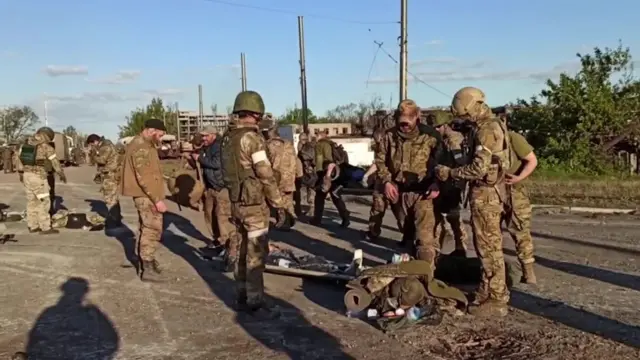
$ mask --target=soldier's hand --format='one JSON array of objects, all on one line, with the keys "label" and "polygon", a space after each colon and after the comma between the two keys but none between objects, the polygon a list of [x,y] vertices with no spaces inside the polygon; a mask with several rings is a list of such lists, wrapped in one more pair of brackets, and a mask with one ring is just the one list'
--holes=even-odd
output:
[{"label": "soldier's hand", "polygon": [[67,183],[67,179],[65,174],[64,173],[60,173],[62,174],[59,174],[59,177],[62,182],[66,184]]},{"label": "soldier's hand", "polygon": [[165,213],[168,209],[163,201],[162,200],[155,203],[156,210],[160,213]]},{"label": "soldier's hand", "polygon": [[21,171],[19,174],[19,181],[22,183],[24,183],[24,175]]},{"label": "soldier's hand", "polygon": [[275,227],[277,229],[284,230],[288,230],[293,222],[293,218],[291,214],[287,213],[289,212],[282,208],[278,208],[280,209],[277,209],[277,213]]},{"label": "soldier's hand", "polygon": [[386,182],[384,188],[384,192],[387,199],[391,201],[393,204],[397,203],[399,197],[399,193],[398,189],[395,184],[389,183],[391,182]]},{"label": "soldier's hand", "polygon": [[93,181],[97,184],[101,184],[101,174],[99,173],[95,175]]},{"label": "soldier's hand", "polygon": [[427,200],[431,200],[436,198],[438,197],[440,192],[439,187],[438,185],[434,183],[435,184],[430,185],[425,195]]},{"label": "soldier's hand", "polygon": [[435,173],[438,180],[442,181],[446,181],[449,179],[451,172],[451,168],[441,165],[437,165],[435,169]]},{"label": "soldier's hand", "polygon": [[506,174],[505,176],[505,180],[506,184],[511,185],[516,184],[521,181],[523,180],[523,178],[517,175]]}]

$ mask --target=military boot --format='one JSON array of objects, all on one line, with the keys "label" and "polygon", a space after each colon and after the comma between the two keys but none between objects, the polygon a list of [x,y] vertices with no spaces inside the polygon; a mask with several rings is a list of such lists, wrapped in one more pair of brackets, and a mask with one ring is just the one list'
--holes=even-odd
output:
[{"label": "military boot", "polygon": [[502,302],[497,301],[492,299],[488,299],[480,303],[475,302],[469,305],[468,309],[468,313],[475,316],[484,317],[494,318],[499,317],[504,317],[508,315],[508,305]]},{"label": "military boot", "polygon": [[155,259],[151,260],[142,260],[140,263],[139,275],[141,280],[145,281],[146,280],[154,281],[159,279],[159,275],[161,275],[162,271],[159,262]]},{"label": "military boot", "polygon": [[536,284],[537,282],[536,276],[534,270],[533,263],[529,263],[527,264],[523,264],[522,266],[522,270],[523,272],[521,282],[527,284]]},{"label": "military boot", "polygon": [[38,233],[41,235],[48,235],[59,234],[59,230],[51,228],[52,229],[47,230],[43,230]]}]

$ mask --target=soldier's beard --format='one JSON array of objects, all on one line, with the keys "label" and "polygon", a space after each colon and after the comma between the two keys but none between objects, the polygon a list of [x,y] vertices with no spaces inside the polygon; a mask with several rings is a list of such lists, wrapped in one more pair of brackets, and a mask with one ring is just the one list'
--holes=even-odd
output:
[{"label": "soldier's beard", "polygon": [[416,127],[416,123],[402,122],[400,124],[399,122],[399,127],[400,131],[404,133],[408,133],[412,132],[415,128]]}]

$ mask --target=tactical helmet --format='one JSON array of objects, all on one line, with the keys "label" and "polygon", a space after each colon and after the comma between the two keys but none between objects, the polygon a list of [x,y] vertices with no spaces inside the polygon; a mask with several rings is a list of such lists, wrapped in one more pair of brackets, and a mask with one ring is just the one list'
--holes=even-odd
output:
[{"label": "tactical helmet", "polygon": [[485,95],[483,91],[474,87],[464,87],[456,92],[452,100],[451,109],[452,114],[457,117],[468,116],[474,117],[479,115],[481,112],[481,106],[485,104]]},{"label": "tactical helmet", "polygon": [[53,141],[55,134],[53,130],[49,127],[45,126],[40,128],[36,131],[36,134],[41,134],[45,135],[48,139],[48,141]]},{"label": "tactical helmet", "polygon": [[236,97],[234,104],[233,111],[234,114],[243,111],[251,112],[259,114],[265,114],[265,107],[264,102],[260,94],[254,91],[244,91],[239,93]]},{"label": "tactical helmet", "polygon": [[450,124],[453,120],[452,115],[447,113],[441,112],[436,112],[433,116],[433,122],[432,126],[434,127],[438,127],[444,125]]}]

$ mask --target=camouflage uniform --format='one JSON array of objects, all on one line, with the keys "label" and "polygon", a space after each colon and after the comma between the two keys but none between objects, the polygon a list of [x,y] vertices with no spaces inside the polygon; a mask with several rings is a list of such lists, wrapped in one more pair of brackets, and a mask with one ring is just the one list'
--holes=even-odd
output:
[{"label": "camouflage uniform", "polygon": [[[513,185],[507,185],[508,198],[504,218],[507,229],[515,243],[517,255],[519,261],[523,269],[523,281],[529,283],[536,283],[536,278],[533,270],[534,256],[534,248],[531,233],[531,227],[532,209],[527,188],[525,182],[521,181]],[[522,135],[509,130],[512,151],[511,162],[511,166],[507,172],[509,174],[517,174],[522,166],[522,160],[527,156],[533,152],[533,148]]]},{"label": "camouflage uniform", "polygon": [[123,161],[120,185],[122,195],[132,197],[139,216],[139,234],[137,246],[137,252],[141,262],[140,267],[142,272],[147,268],[151,268],[157,273],[161,272],[159,265],[155,258],[155,253],[160,242],[163,229],[163,215],[157,209],[155,204],[165,199],[165,187],[159,157],[153,140],[139,135],[134,137],[127,146]]},{"label": "camouflage uniform", "polygon": [[[374,239],[378,238],[381,233],[381,228],[387,208],[390,205],[388,200],[384,197],[384,183],[381,182],[379,177],[377,177],[373,190],[372,203],[369,220],[367,237]],[[405,214],[400,204],[391,204],[392,211],[397,221],[398,230],[403,233]],[[378,130],[374,135],[374,155],[380,150],[380,143],[384,135],[384,130]]]},{"label": "camouflage uniform", "polygon": [[311,224],[320,225],[323,214],[326,196],[328,193],[341,218],[343,227],[349,226],[349,212],[344,201],[340,195],[336,190],[336,185],[328,182],[325,175],[327,166],[334,161],[333,157],[332,142],[331,140],[324,138],[317,141],[315,148],[315,153],[316,157],[315,164],[315,169],[318,177],[317,190],[315,194],[314,205],[314,215]]},{"label": "camouflage uniform", "polygon": [[[315,165],[315,150],[313,151],[314,155],[314,160],[311,161],[302,159],[301,150],[306,146],[311,146],[315,149],[315,144],[311,144],[306,134],[301,134],[298,145],[298,156],[297,156],[301,170],[300,178],[298,180],[299,185],[298,190],[296,206],[297,215],[302,213],[301,199],[304,197],[306,201],[308,208],[307,216],[314,217],[314,205],[316,193],[315,188],[316,179],[317,177]],[[306,180],[308,180],[311,179],[314,184],[310,185]]]},{"label": "camouflage uniform", "polygon": [[13,163],[12,148],[9,146],[4,146],[2,150],[3,160],[3,165],[4,173],[11,173],[14,171],[13,168]]},{"label": "camouflage uniform", "polygon": [[95,155],[94,159],[97,165],[97,169],[101,179],[101,191],[103,195],[105,203],[108,209],[107,224],[120,225],[122,218],[120,212],[120,208],[118,194],[118,187],[120,182],[121,168],[121,157],[117,150],[112,142],[106,139],[102,138],[96,147]]},{"label": "camouflage uniform", "polygon": [[395,127],[386,132],[380,144],[380,149],[377,153],[375,159],[381,184],[391,183],[398,187],[399,201],[407,215],[404,225],[404,232],[416,231],[416,254],[418,259],[428,261],[432,266],[433,273],[437,251],[437,243],[435,237],[436,223],[433,200],[425,199],[425,194],[429,187],[435,180],[431,169],[433,158],[436,154],[438,141],[435,137],[422,132],[418,126],[410,133],[403,133],[399,128]]},{"label": "camouflage uniform", "polygon": [[[457,181],[449,180],[441,184],[439,197],[434,201],[435,205],[438,224],[436,231],[436,235],[439,240],[441,250],[446,236],[445,219],[451,227],[455,244],[455,249],[457,253],[466,254],[467,244],[467,235],[460,214],[462,199],[462,192],[465,186],[465,181]],[[443,135],[444,152],[442,156],[441,163],[449,167],[454,168],[464,164],[466,159],[463,153],[463,148],[464,136],[460,133],[451,129],[448,125],[452,122],[452,117],[442,113],[436,113],[433,125],[435,128],[442,127]]]},{"label": "camouflage uniform", "polygon": [[[281,194],[266,152],[266,145],[257,125],[243,123],[239,117],[229,127],[222,140],[222,164],[225,187],[229,190],[232,212],[232,221],[235,226],[240,239],[238,256],[235,264],[234,275],[236,282],[237,299],[238,305],[244,310],[256,311],[264,308],[264,284],[263,275],[268,248],[267,234],[269,229],[269,208],[265,200],[274,208],[279,209],[283,207]],[[260,95],[252,91],[245,91],[237,95],[234,106],[234,114],[248,112],[252,114],[264,114],[264,104]]]},{"label": "camouflage uniform", "polygon": [[478,89],[468,87],[460,90],[455,94],[451,109],[457,117],[464,117],[476,123],[476,131],[473,135],[473,148],[475,152],[472,163],[454,169],[439,165],[436,171],[440,180],[445,181],[449,179],[470,181],[470,197],[471,219],[476,251],[483,268],[482,280],[473,304],[469,308],[470,314],[504,316],[508,313],[507,305],[510,295],[506,283],[505,264],[502,243],[501,221],[507,196],[504,178],[505,170],[510,167],[510,147],[508,130],[501,120],[493,117],[489,108],[484,101],[484,93]]},{"label": "camouflage uniform", "polygon": [[[35,161],[31,164],[23,164],[22,161],[18,161],[18,170],[24,183],[27,199],[27,204],[26,208],[27,216],[27,224],[30,232],[54,233],[51,227],[50,211],[52,202],[48,177],[48,170],[51,169],[56,172],[65,183],[66,178],[54,149],[50,144],[51,139],[48,134],[39,130],[36,134],[27,140],[27,145],[35,147]],[[17,154],[19,159],[23,159],[22,151],[26,151],[24,145]]]},{"label": "camouflage uniform", "polygon": [[272,165],[275,177],[277,181],[280,190],[284,208],[291,214],[295,214],[294,203],[296,159],[297,159],[292,143],[283,139],[279,136],[275,127],[269,129],[268,139],[266,145],[268,158]]}]

